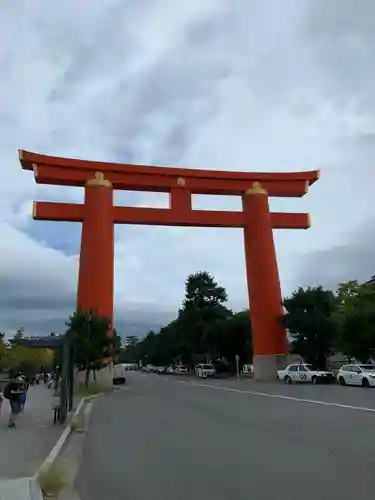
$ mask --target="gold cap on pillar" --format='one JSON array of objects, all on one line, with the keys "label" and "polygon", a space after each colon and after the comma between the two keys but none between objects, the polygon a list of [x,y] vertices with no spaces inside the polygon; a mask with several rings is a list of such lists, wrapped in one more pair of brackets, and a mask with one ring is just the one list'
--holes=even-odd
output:
[{"label": "gold cap on pillar", "polygon": [[311,218],[310,214],[307,214],[307,228],[310,228],[311,226]]},{"label": "gold cap on pillar", "polygon": [[245,194],[247,195],[254,194],[263,194],[267,195],[267,192],[261,185],[258,181],[254,181],[256,182],[253,182],[252,188],[248,189]]},{"label": "gold cap on pillar", "polygon": [[87,186],[93,186],[112,187],[112,183],[104,178],[104,174],[101,172],[95,172],[94,177],[94,178],[87,180],[85,184]]}]

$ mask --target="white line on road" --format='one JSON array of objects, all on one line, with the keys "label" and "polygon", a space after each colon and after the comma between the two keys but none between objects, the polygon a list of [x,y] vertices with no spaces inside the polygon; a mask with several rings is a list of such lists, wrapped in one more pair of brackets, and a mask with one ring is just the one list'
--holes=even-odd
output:
[{"label": "white line on road", "polygon": [[338,403],[315,400],[301,398],[277,394],[267,393],[260,392],[226,387],[207,384],[199,383],[176,380],[173,382],[177,383],[197,387],[202,387],[219,390],[253,395],[270,398],[287,400],[291,401],[322,405],[327,406],[331,406],[355,410],[357,410],[375,413],[375,408],[362,407],[358,406],[347,405]]}]

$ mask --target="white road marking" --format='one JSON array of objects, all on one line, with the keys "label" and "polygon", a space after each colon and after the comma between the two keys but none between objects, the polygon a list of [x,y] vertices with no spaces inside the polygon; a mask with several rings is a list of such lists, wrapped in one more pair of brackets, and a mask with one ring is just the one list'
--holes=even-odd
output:
[{"label": "white road marking", "polygon": [[375,408],[371,408],[358,406],[347,405],[338,403],[315,400],[301,398],[289,396],[282,395],[278,394],[266,393],[255,391],[231,388],[207,384],[192,382],[182,381],[178,380],[174,380],[175,383],[183,384],[192,386],[197,387],[202,387],[219,390],[253,395],[270,398],[287,400],[291,401],[322,405],[325,406],[330,406],[349,409],[368,412],[375,413]]}]

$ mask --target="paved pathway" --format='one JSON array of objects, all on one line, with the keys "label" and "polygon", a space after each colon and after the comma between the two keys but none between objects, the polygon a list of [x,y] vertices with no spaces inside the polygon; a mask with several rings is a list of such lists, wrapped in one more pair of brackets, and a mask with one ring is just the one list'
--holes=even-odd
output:
[{"label": "paved pathway", "polygon": [[43,496],[41,491],[35,480],[32,478],[19,478],[21,479],[0,480],[0,500],[43,500]]},{"label": "paved pathway", "polygon": [[374,409],[375,390],[317,386],[292,386],[210,381],[197,382],[150,375],[129,374],[127,390],[101,397],[94,405],[80,469],[76,483],[82,500],[142,500],[146,499],[159,500],[248,500],[253,498],[259,500],[351,500],[355,498],[373,498],[375,489],[375,413]]},{"label": "paved pathway", "polygon": [[4,479],[19,478],[31,476],[35,473],[37,468],[41,465],[57,441],[62,431],[62,427],[53,424],[52,399],[51,392],[43,385],[40,386],[30,387],[27,400],[24,411],[19,417],[18,426],[16,429],[7,429],[7,423],[9,412],[9,404],[7,400],[3,401],[2,409],[0,419],[0,480]]}]

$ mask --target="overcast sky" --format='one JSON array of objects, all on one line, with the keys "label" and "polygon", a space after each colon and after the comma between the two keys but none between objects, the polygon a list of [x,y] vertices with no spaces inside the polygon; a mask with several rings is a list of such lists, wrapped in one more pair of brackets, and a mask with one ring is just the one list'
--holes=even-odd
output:
[{"label": "overcast sky", "polygon": [[[0,328],[11,331],[21,325],[36,333],[60,328],[75,303],[80,224],[31,221],[32,200],[83,201],[82,189],[36,185],[31,173],[20,170],[17,148],[53,155],[112,161],[247,171],[287,171],[321,169],[321,178],[303,200],[271,200],[272,210],[310,211],[313,225],[308,231],[277,230],[275,236],[283,293],[290,294],[298,285],[321,284],[335,288],[339,281],[354,279],[365,280],[375,273],[375,225],[374,214],[375,160],[375,5],[373,0],[173,0],[89,0],[54,2],[47,0],[13,0],[0,4],[0,165],[2,180],[0,184]],[[199,269],[209,270],[228,290],[231,308],[247,307],[242,230],[117,226],[116,231],[115,322],[162,322],[177,309],[183,297],[185,276]],[[167,207],[167,195],[117,193],[116,203]],[[195,196],[195,208],[240,209],[240,199]]]}]

